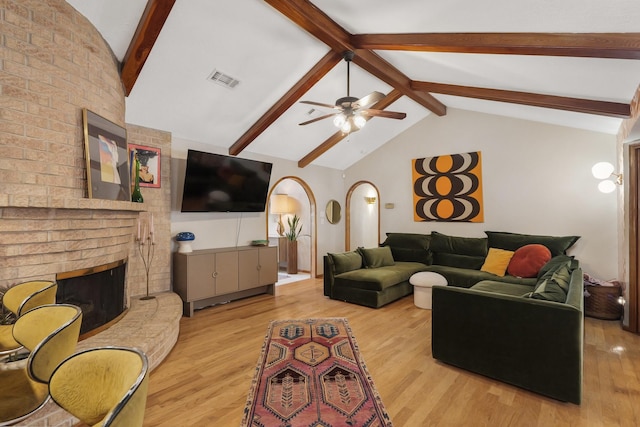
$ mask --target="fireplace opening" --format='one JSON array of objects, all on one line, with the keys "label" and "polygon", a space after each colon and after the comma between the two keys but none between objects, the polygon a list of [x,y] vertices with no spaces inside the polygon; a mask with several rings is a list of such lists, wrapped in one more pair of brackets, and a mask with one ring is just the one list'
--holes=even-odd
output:
[{"label": "fireplace opening", "polygon": [[56,299],[57,303],[66,303],[75,305],[81,308],[83,316],[80,332],[81,336],[110,323],[120,316],[125,311],[125,295],[124,291],[126,267],[126,259],[90,268],[56,274],[56,280],[58,284]]}]

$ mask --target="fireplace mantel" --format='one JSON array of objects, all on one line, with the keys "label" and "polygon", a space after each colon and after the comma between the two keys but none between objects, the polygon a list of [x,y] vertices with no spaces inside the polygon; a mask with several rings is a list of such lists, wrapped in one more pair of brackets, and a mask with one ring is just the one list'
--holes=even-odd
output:
[{"label": "fireplace mantel", "polygon": [[13,208],[32,208],[55,209],[86,209],[97,210],[142,212],[147,210],[147,206],[143,203],[137,203],[122,201],[116,201],[99,199],[79,198],[56,198],[37,196],[32,196],[21,194],[12,194],[0,193],[0,208],[4,207]]}]

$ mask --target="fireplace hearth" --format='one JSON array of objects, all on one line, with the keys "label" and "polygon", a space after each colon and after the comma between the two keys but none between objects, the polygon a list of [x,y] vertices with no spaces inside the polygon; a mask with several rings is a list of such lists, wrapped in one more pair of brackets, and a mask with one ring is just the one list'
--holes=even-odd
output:
[{"label": "fireplace hearth", "polygon": [[126,260],[120,260],[115,262],[90,268],[56,274],[56,280],[58,284],[56,299],[57,303],[66,303],[75,305],[81,308],[83,317],[80,333],[81,337],[117,319],[125,311],[125,286]]}]

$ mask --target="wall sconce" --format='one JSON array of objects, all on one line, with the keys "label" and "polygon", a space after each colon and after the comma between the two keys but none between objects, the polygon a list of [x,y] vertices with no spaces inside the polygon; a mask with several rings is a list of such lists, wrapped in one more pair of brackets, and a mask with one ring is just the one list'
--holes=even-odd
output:
[{"label": "wall sconce", "polygon": [[[592,173],[595,178],[603,180],[597,185],[600,192],[606,193],[610,193],[615,191],[616,185],[622,185],[623,181],[623,175],[614,173],[614,167],[611,163],[607,162],[600,162],[595,164],[592,168]],[[615,176],[615,180],[610,180],[608,179]]]},{"label": "wall sconce", "polygon": [[286,214],[290,212],[289,199],[288,195],[284,194],[277,194],[272,196],[271,203],[271,213],[279,215],[279,219],[277,225],[277,232],[280,236],[284,236],[284,226],[282,222],[282,214]]},{"label": "wall sconce", "polygon": [[375,204],[376,202],[376,197],[372,196],[365,196],[364,198],[367,204]]}]

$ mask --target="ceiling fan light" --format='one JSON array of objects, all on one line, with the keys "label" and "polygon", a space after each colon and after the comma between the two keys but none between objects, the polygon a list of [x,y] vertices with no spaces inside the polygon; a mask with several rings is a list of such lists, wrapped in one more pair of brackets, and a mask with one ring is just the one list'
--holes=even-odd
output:
[{"label": "ceiling fan light", "polygon": [[341,127],[341,131],[344,133],[350,133],[352,129],[351,121],[347,120],[346,120]]},{"label": "ceiling fan light", "polygon": [[354,124],[358,129],[362,129],[365,125],[367,121],[366,120],[365,118],[360,115],[355,115],[353,119]]},{"label": "ceiling fan light", "polygon": [[343,114],[340,114],[336,115],[333,121],[334,125],[339,128],[342,128],[345,123],[346,120],[344,115]]}]

